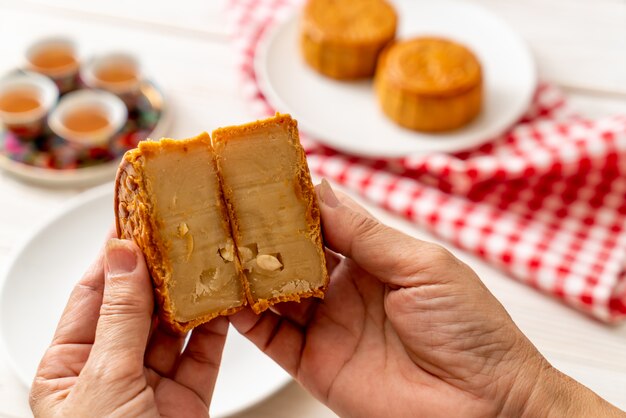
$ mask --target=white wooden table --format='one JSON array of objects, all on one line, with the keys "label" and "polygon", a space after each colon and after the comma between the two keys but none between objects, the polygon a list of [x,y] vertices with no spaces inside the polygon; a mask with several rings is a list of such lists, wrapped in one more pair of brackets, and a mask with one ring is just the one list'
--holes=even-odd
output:
[{"label": "white wooden table", "polygon": [[[122,49],[137,53],[148,71],[164,86],[175,112],[175,121],[169,132],[171,137],[186,137],[227,124],[243,122],[253,117],[238,94],[232,49],[229,43],[230,28],[224,16],[225,0],[179,0],[175,2],[160,2],[156,9],[150,1],[109,0],[105,2],[87,2],[80,0],[0,0],[0,73],[7,71],[20,59],[21,52],[29,42],[41,36],[53,34],[66,34],[78,40],[82,49],[90,53],[103,50]],[[626,113],[626,0],[475,0],[501,16],[525,37],[535,54],[542,78],[560,85],[569,93],[573,107],[590,115]],[[597,323],[510,279],[471,256],[457,251],[458,255],[474,267],[487,285],[502,302],[520,327],[553,364],[620,407],[626,410],[626,325],[610,327]],[[81,191],[45,189],[25,184],[0,172],[0,267],[4,267],[11,252],[42,218]],[[266,401],[242,413],[237,417],[321,417],[334,415],[295,384],[290,384]],[[30,417],[27,401],[27,389],[21,385],[0,358],[0,417]],[[377,212],[386,221],[414,235],[428,238],[424,233],[402,221]]]}]

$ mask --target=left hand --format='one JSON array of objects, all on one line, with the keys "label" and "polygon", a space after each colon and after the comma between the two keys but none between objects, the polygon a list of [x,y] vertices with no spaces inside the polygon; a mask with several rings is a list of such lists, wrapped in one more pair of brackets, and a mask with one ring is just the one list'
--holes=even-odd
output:
[{"label": "left hand", "polygon": [[75,287],[59,323],[54,337],[39,366],[30,394],[30,403],[35,417],[91,417],[112,416],[129,417],[146,416],[207,417],[228,327],[226,318],[217,318],[195,329],[186,348],[182,351],[185,335],[174,335],[158,327],[153,316],[153,292],[143,255],[133,242],[111,239],[107,244],[104,252]]}]

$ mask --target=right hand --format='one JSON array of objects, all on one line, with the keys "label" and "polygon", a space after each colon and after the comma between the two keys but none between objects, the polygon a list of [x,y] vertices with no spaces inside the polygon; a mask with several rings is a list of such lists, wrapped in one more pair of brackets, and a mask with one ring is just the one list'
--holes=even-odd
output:
[{"label": "right hand", "polygon": [[[328,184],[324,181],[318,190],[326,245],[344,257],[328,252],[327,257],[331,283],[325,299],[281,304],[257,317],[249,308],[230,317],[232,324],[285,369],[315,396],[340,415],[360,417],[543,416],[552,413],[586,414],[588,405],[590,416],[607,412],[620,413],[591,392],[553,369],[515,325],[504,309],[470,268],[439,246],[414,239],[380,223],[347,197],[337,198]],[[578,395],[588,401],[579,408],[571,400]]]}]

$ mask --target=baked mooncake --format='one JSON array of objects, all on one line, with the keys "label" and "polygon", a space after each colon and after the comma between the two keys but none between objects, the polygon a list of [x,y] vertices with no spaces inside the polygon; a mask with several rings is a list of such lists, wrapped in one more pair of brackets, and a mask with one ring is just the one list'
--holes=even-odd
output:
[{"label": "baked mooncake", "polygon": [[430,37],[421,37],[395,43],[387,48],[381,55],[375,78],[375,88],[381,108],[386,115],[401,126],[418,131],[433,132],[447,131],[459,128],[471,122],[480,112],[482,104],[483,88],[481,65],[473,53],[462,45],[445,39]]},{"label": "baked mooncake", "polygon": [[303,297],[315,296],[322,297],[328,281],[321,235],[320,214],[303,149],[300,144],[296,121],[287,115],[278,115],[273,118],[244,125],[218,129],[212,133],[213,144],[217,157],[218,170],[231,221],[234,240],[245,277],[248,299],[257,314],[276,302],[298,300]]},{"label": "baked mooncake", "polygon": [[154,285],[160,317],[176,331],[186,331],[217,316],[232,314],[249,303],[257,314],[280,301],[296,301],[309,296],[323,297],[328,281],[321,236],[319,211],[304,154],[299,142],[296,122],[287,115],[278,115],[273,118],[237,127],[215,130],[215,151],[208,134],[185,140],[144,141],[124,156],[116,178],[115,207],[117,231],[120,238],[133,239],[143,251]]},{"label": "baked mooncake", "polygon": [[392,6],[384,0],[309,0],[304,8],[300,31],[300,44],[305,61],[314,69],[323,75],[336,79],[355,79],[371,77],[374,75],[379,54],[387,44],[394,39],[397,25],[397,16]]}]

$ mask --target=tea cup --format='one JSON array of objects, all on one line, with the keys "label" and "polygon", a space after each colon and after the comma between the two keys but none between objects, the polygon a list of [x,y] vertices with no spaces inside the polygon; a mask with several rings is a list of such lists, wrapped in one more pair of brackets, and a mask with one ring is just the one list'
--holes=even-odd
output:
[{"label": "tea cup", "polygon": [[59,89],[60,93],[65,93],[76,88],[79,63],[76,44],[72,41],[66,38],[58,37],[51,37],[39,40],[27,48],[25,56],[26,61],[24,66],[27,70],[39,73],[52,79]]},{"label": "tea cup", "polygon": [[97,56],[89,60],[81,69],[80,75],[83,82],[87,87],[106,90],[116,95],[121,98],[130,110],[136,107],[139,96],[141,92],[141,83],[142,81],[140,63],[133,55],[122,52],[115,52]]},{"label": "tea cup", "polygon": [[80,90],[68,94],[61,98],[58,105],[48,117],[48,124],[53,132],[77,148],[103,147],[108,145],[109,141],[117,134],[126,123],[128,116],[126,107],[120,99],[111,93],[100,90]]},{"label": "tea cup", "polygon": [[59,91],[56,85],[48,78],[35,73],[25,72],[16,72],[0,80],[0,122],[9,130],[13,132],[21,139],[31,139],[41,134],[44,130],[46,117],[57,101],[59,96]]}]

